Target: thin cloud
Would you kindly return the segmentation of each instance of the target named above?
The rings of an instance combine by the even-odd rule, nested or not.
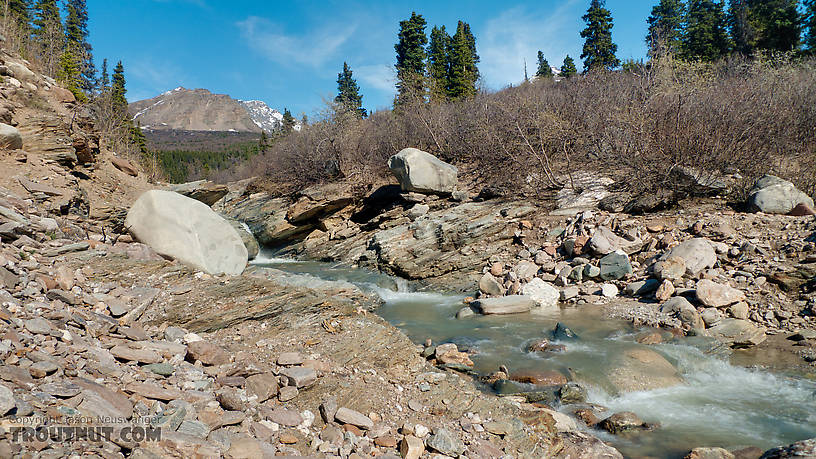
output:
[[[352,69],[356,78],[357,78],[367,86],[373,89],[389,93],[395,93],[396,73],[392,66],[382,64],[360,66]]]
[[[272,61],[286,65],[296,64],[314,67],[320,67],[337,54],[338,49],[347,42],[357,28],[354,24],[339,26],[327,26],[302,36],[289,35],[284,32],[282,27],[264,18],[251,16],[237,24],[243,37],[250,47]]]
[[[551,65],[559,66],[566,53],[577,59],[571,50],[575,45],[575,20],[577,0],[569,0],[547,14],[537,11],[531,11],[524,7],[516,7],[505,11],[487,22],[481,39],[477,43],[481,59],[480,70],[488,86],[496,88],[523,81],[524,64],[525,58],[530,76],[535,73],[537,64],[535,60],[538,50],[542,50]]]

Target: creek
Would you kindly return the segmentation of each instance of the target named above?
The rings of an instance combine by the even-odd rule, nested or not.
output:
[[[637,343],[636,336],[642,332],[626,322],[604,318],[600,306],[572,307],[550,315],[471,316],[460,320],[454,317],[463,304],[461,295],[413,291],[409,282],[370,271],[326,263],[262,257],[254,262],[256,266],[272,268],[288,273],[290,282],[308,286],[316,282],[348,282],[368,293],[377,295],[384,301],[377,313],[419,344],[430,338],[437,344],[452,342],[473,353],[474,371],[485,375],[504,365],[513,370],[555,370],[567,375],[580,375],[579,381],[588,388],[588,402],[609,408],[600,418],[622,411],[631,411],[647,422],[661,424],[656,430],[617,436],[591,428],[592,433],[618,448],[627,457],[681,458],[696,446],[717,446],[729,449],[751,446],[767,449],[816,436],[816,383],[796,376],[752,369],[750,359],[741,358],[738,365],[732,363],[727,353],[710,351],[717,348],[709,341],[690,338],[673,339],[665,343],[647,346]],[[611,360],[632,349],[651,349],[675,365],[684,383],[665,388],[620,393],[605,383]],[[528,345],[538,339],[549,337],[559,321],[573,330],[580,339],[554,343],[566,345],[566,351],[543,356],[526,351]],[[568,414],[573,406],[555,406]]]

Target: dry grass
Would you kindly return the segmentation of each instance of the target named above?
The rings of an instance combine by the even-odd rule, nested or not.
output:
[[[386,158],[409,146],[423,149],[459,166],[465,177],[475,188],[489,187],[517,195],[536,196],[571,183],[569,173],[584,169],[616,178],[619,186],[638,193],[689,192],[689,184],[675,173],[681,168],[693,168],[704,178],[737,173],[744,179],[734,192],[738,196],[759,174],[772,173],[789,178],[811,194],[816,192],[816,60],[790,62],[784,57],[750,62],[734,58],[713,64],[693,64],[664,59],[654,65],[625,72],[600,73],[558,82],[546,81],[530,83],[456,103],[417,103],[392,111],[379,111],[364,121],[328,110],[308,128],[276,143],[267,154],[221,179],[236,178],[263,173],[271,183],[286,184],[287,189],[344,178],[357,183],[371,183],[386,175]]]

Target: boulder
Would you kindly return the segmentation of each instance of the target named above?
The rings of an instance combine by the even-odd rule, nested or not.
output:
[[[662,356],[653,350],[641,348],[627,350],[610,358],[610,367],[606,372],[607,378],[611,392],[616,394],[670,387],[681,384],[683,380],[674,366]]]
[[[685,260],[678,256],[673,256],[663,260],[658,261],[653,267],[653,272],[656,278],[660,280],[667,280],[674,281],[682,278],[686,271],[686,267]]]
[[[621,279],[634,272],[627,255],[621,251],[617,251],[609,254],[602,258],[599,263],[600,271],[600,278],[606,281]]]
[[[306,189],[300,192],[301,196],[287,211],[286,216],[287,220],[294,224],[300,224],[333,214],[351,204],[354,200],[354,196],[351,191],[351,187],[345,183],[331,183],[329,184],[317,185]]]
[[[490,272],[486,272],[482,277],[479,282],[479,289],[482,293],[493,296],[500,296],[504,295],[505,291],[504,287],[500,283]]]
[[[682,324],[691,328],[704,328],[704,323],[700,314],[692,304],[685,298],[681,296],[675,296],[666,301],[660,308],[661,312],[672,315],[676,315],[680,319]]]
[[[75,95],[70,91],[58,86],[52,88],[53,94],[58,101],[62,103],[72,103],[76,102]]]
[[[600,426],[605,430],[613,434],[621,434],[630,431],[637,430],[641,430],[645,428],[645,424],[634,412],[620,412],[614,414],[600,422]]]
[[[753,188],[749,192],[748,202],[751,208],[757,211],[774,214],[788,214],[799,204],[804,204],[813,210],[814,204],[813,199],[803,192],[797,189],[792,183],[775,176],[767,175],[758,180]]]
[[[12,126],[0,122],[0,148],[12,150],[22,149],[23,145],[22,137],[18,129]]]
[[[458,178],[457,168],[440,160],[429,153],[413,148],[406,148],[390,158],[388,162],[389,168],[396,177],[404,191],[432,194],[449,195],[454,191]]]
[[[522,295],[512,295],[508,296],[495,298],[486,298],[477,300],[471,303],[472,306],[486,315],[511,314],[529,312],[532,308],[536,306],[536,302],[531,297]]]
[[[616,251],[621,250],[627,254],[631,254],[640,251],[643,245],[642,241],[638,240],[634,241],[630,241],[618,236],[607,227],[601,226],[596,229],[592,237],[589,241],[590,248],[598,255],[607,255]]]
[[[148,245],[161,255],[172,258],[211,274],[226,274],[237,275],[243,272],[248,258],[248,252],[241,238],[228,222],[214,212],[205,204],[173,192],[157,190],[151,190],[141,195],[128,212],[125,224],[132,236],[137,240]]]
[[[803,459],[816,457],[816,438],[813,438],[805,440],[799,441],[789,445],[774,448],[767,451],[762,455],[760,459],[792,459],[796,458]]]
[[[217,184],[206,180],[200,180],[181,184],[171,185],[167,190],[175,192],[199,201],[211,206],[228,194],[228,189],[226,185]]]
[[[24,65],[20,63],[14,62],[7,62],[6,65],[11,72],[15,79],[24,82],[32,82],[36,81],[36,74],[29,69]]]
[[[698,447],[690,451],[683,459],[735,459],[735,455],[727,450],[717,447]]]
[[[232,226],[240,237],[247,250],[248,256],[248,260],[252,260],[256,258],[260,250],[258,242],[245,224],[235,220],[227,218],[228,223]]]
[[[746,298],[745,294],[741,291],[732,287],[714,282],[708,279],[703,279],[698,282],[696,286],[696,295],[698,300],[704,305],[708,307],[724,307],[742,301]]]
[[[129,175],[134,176],[138,176],[138,171],[134,165],[129,161],[125,159],[115,156],[111,156],[110,160],[113,166],[119,170]]]
[[[550,284],[539,278],[535,278],[522,287],[520,293],[533,299],[538,307],[537,310],[548,311],[559,311],[558,303],[560,296],[559,290]]]
[[[763,327],[757,327],[747,320],[735,319],[724,319],[708,330],[710,335],[720,341],[734,348],[744,348],[758,345],[765,341],[766,337],[766,329]]]
[[[704,238],[695,238],[686,241],[675,247],[661,256],[660,261],[668,260],[673,257],[678,257],[684,260],[686,274],[695,277],[705,269],[713,267],[717,261],[717,256],[714,247],[711,242]]]

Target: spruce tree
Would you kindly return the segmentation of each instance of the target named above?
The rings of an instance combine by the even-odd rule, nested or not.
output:
[[[78,57],[81,70],[81,81],[82,89],[89,92],[96,88],[97,83],[96,78],[96,70],[93,61],[92,48],[88,40],[88,17],[86,0],[68,0],[66,4],[67,14],[65,28],[66,40],[67,46],[71,47],[74,54]]]
[[[425,60],[426,54],[425,50],[428,40],[425,33],[426,21],[422,16],[413,12],[408,20],[401,21],[397,44],[394,45],[397,56],[395,67],[397,72],[397,87],[398,91],[397,102],[401,103],[406,101],[410,93],[424,98],[424,91],[423,75],[425,68]]]
[[[570,78],[577,74],[577,69],[575,65],[574,61],[568,54],[564,60],[561,69],[560,75],[565,78]]]
[[[457,31],[451,39],[448,56],[450,63],[448,77],[448,95],[452,100],[456,100],[472,96],[476,94],[476,84],[479,74],[475,59],[479,59],[475,51],[475,39],[470,32],[470,27],[465,23],[460,20],[457,26]]]
[[[800,41],[802,23],[798,7],[798,0],[747,0],[749,21],[756,34],[754,46],[759,49],[784,52],[794,50],[798,48]]]
[[[80,86],[80,79],[81,71],[76,57],[70,48],[66,48],[59,60],[59,67],[56,76],[56,80],[60,83],[67,89],[72,92],[79,102],[85,102],[87,99]]]
[[[8,17],[14,21],[25,30],[29,30],[32,20],[30,0],[3,0],[2,5],[4,8],[7,4]]]
[[[812,54],[816,54],[816,0],[806,0],[806,11],[804,24],[807,28],[804,41],[808,51]]]
[[[338,94],[335,98],[335,102],[339,104],[343,109],[354,113],[360,118],[365,118],[367,115],[366,109],[362,108],[362,97],[359,93],[359,87],[356,81],[353,77],[353,72],[345,61],[342,72],[338,74],[337,82],[338,86]]]
[[[674,53],[680,49],[680,43],[684,10],[684,3],[680,0],[660,0],[659,4],[654,6],[647,21],[648,27],[648,33],[646,37],[646,42],[649,50],[648,54],[651,58],[655,58],[664,52]]]
[[[283,132],[287,134],[293,131],[296,124],[296,121],[289,110],[286,107],[284,110],[282,122],[282,128]]]
[[[447,98],[448,76],[450,63],[448,54],[451,43],[451,39],[444,26],[438,27],[433,27],[430,37],[430,41],[427,52],[428,56],[428,73],[430,81],[430,95],[433,100],[444,100]]]
[[[746,56],[752,54],[755,46],[756,37],[756,33],[749,19],[749,10],[747,0],[731,0],[729,6],[727,17],[728,28],[733,45],[733,50]]]
[[[62,58],[65,41],[59,8],[56,0],[38,0],[34,8],[33,31],[34,40],[44,68],[44,72],[50,76],[55,76],[57,72],[58,63]]]
[[[126,117],[128,105],[126,98],[126,83],[122,61],[119,61],[114,69],[111,80],[111,97],[114,110],[124,117]]]
[[[683,56],[688,59],[699,59],[705,61],[713,61],[727,54],[730,48],[730,41],[726,31],[726,20],[722,2],[715,2],[711,0],[690,0],[688,12],[686,16],[685,27],[683,39]]]
[[[538,65],[536,73],[536,77],[541,78],[553,78],[553,73],[551,68],[548,62],[544,57],[543,52],[539,50],[537,54],[537,59]]]
[[[620,65],[620,60],[616,57],[617,45],[613,43],[611,32],[613,25],[613,20],[610,11],[606,9],[604,0],[591,0],[587,13],[582,18],[587,26],[580,34],[585,40],[581,57],[584,61],[584,72],[605,69],[610,70]]]
[[[110,85],[110,79],[108,71],[108,67],[107,58],[103,59],[101,74],[101,90],[107,90]]]

